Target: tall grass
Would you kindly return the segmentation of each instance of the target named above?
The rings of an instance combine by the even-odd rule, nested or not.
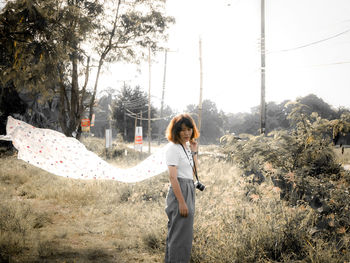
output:
[[[83,181],[57,177],[19,160],[13,155],[0,158],[0,262],[163,262],[167,220],[164,207],[168,184],[167,172],[139,183],[129,184],[110,181]],[[210,156],[201,156],[200,163],[199,176],[207,188],[202,192],[196,191],[196,202],[195,234],[191,262],[344,262],[350,259],[348,250],[340,250],[323,241],[316,244],[311,242],[311,236],[316,234],[310,226],[315,218],[313,210],[305,206],[289,207],[279,198],[280,190],[267,180],[260,185],[251,186],[234,165],[221,161]],[[104,152],[102,140],[88,138],[83,140],[87,147],[113,164],[123,167],[130,167],[145,158],[147,154],[140,156],[122,144],[117,145],[108,153]]]
[[[334,149],[335,153],[340,163],[344,165],[349,164],[350,164],[350,148],[344,148],[343,152],[342,153],[342,148],[338,147],[337,147],[335,148]]]

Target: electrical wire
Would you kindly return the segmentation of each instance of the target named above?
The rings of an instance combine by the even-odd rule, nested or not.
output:
[[[145,104],[145,100],[138,100],[140,101],[136,101],[124,102],[122,100],[122,105],[128,106],[132,106]]]
[[[139,114],[140,113],[135,113],[133,112],[129,109],[125,108],[126,111],[130,113],[128,114],[131,114],[135,116],[138,116]],[[148,108],[147,110],[143,110],[142,113],[143,114],[148,112]]]
[[[151,118],[150,121],[163,120],[167,120],[175,116],[175,113],[174,115],[170,115],[165,117],[159,118],[161,117],[157,118]],[[128,114],[125,115],[131,118],[143,121],[148,121],[148,118],[141,118]]]
[[[314,65],[308,66],[311,67],[316,67],[329,66],[343,64],[349,64],[350,62],[350,61],[340,61],[342,62],[337,62],[325,64]]]
[[[137,98],[132,100],[121,100],[122,103],[134,102],[139,101],[145,100],[147,99],[143,97],[139,97],[141,98]]]
[[[279,50],[273,51],[266,51],[266,54],[281,52],[287,52],[296,50],[300,49],[314,45],[324,42],[329,40],[340,36],[349,32],[350,32],[350,29],[348,29],[344,31],[331,36],[323,39],[306,44],[292,48]]]
[[[137,117],[138,115],[139,114],[129,111],[131,110],[126,109],[126,111],[129,113],[126,113],[127,116],[133,118],[133,119],[144,120],[148,120],[148,118],[144,118],[140,117],[142,118]],[[171,118],[175,116],[175,114],[171,114],[173,115],[164,116],[166,117],[153,118],[149,119],[152,121],[159,120],[166,120]]]

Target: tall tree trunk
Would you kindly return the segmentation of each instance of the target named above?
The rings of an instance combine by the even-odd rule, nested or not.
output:
[[[97,92],[98,83],[101,69],[103,64],[103,60],[102,56],[99,62],[96,78],[95,82],[94,89],[90,102],[89,109],[89,117],[90,121],[92,119],[93,111],[93,107],[94,105]]]
[[[115,31],[117,27],[117,25],[119,14],[119,9],[121,4],[121,0],[119,0],[117,6],[117,8],[114,21],[113,23],[113,27],[108,40],[108,43],[105,48],[100,57],[97,73],[95,82],[93,94],[90,102],[89,119],[91,120],[93,113],[93,107],[95,100],[96,97],[98,84],[100,72],[105,58],[108,54],[112,48],[112,45],[113,39],[115,35]]]
[[[62,67],[59,65],[58,65],[59,83],[59,95],[60,93],[59,114],[58,118],[59,120],[60,126],[63,132],[66,136],[69,136],[68,132],[67,121],[66,108],[66,104],[68,107],[68,102],[66,94],[66,88],[64,82],[64,75]]]
[[[78,73],[78,64],[77,53],[73,51],[72,58],[72,82],[71,80],[72,85],[71,90],[71,109],[69,115],[70,115],[69,122],[69,129],[72,133],[77,130],[79,124],[81,120],[81,116],[79,104],[79,94]]]
[[[78,125],[80,125],[81,117],[82,113],[84,109],[80,107],[80,103],[82,103],[84,98],[79,98],[78,72],[78,62],[77,58],[75,54],[73,54],[71,59],[72,65],[71,87],[70,96],[67,94],[67,90],[66,86],[64,82],[64,74],[59,66],[60,82],[60,103],[59,107],[60,111],[59,118],[60,125],[64,134],[67,136],[72,137],[74,132],[78,130]]]
[[[90,64],[90,57],[88,57],[87,60],[87,62],[85,74],[85,80],[84,84],[82,88],[80,99],[80,104],[78,108],[79,112],[80,120],[82,115],[85,110],[84,103],[86,93],[86,89],[88,82],[89,78]],[[79,123],[76,138],[77,139],[79,140],[81,136],[82,131],[81,126],[81,121],[79,121]],[[88,118],[91,120],[91,117]],[[90,106],[91,108],[91,105]]]

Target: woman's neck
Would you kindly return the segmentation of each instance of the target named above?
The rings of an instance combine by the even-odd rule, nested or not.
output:
[[[180,142],[180,144],[184,146],[186,149],[187,147],[187,141],[183,142]]]

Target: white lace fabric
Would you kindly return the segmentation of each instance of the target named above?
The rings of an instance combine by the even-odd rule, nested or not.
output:
[[[13,145],[18,151],[18,158],[30,164],[45,170],[53,174],[69,178],[80,179],[90,179],[113,180],[130,183],[144,180],[166,171],[165,154],[168,145],[163,147],[143,161],[134,167],[125,169],[119,168],[108,163],[92,152],[87,150],[86,147],[75,138],[67,137],[63,134],[54,130],[37,128],[22,121],[13,118],[9,115],[6,128],[6,135],[0,136],[0,140],[12,141]]]

